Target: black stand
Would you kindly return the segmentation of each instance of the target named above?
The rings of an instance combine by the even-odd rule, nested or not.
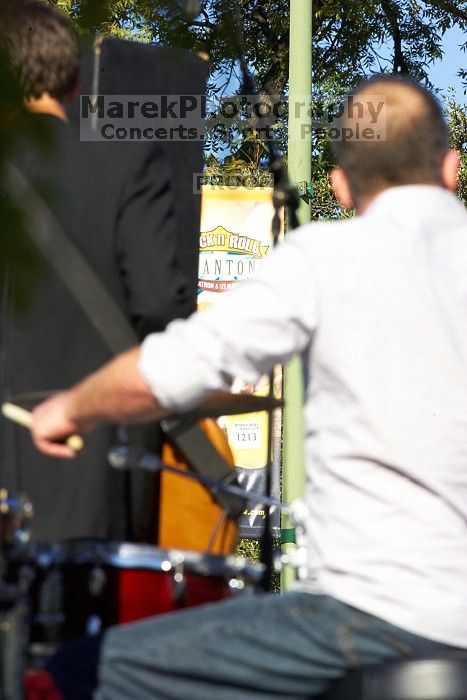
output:
[[[297,188],[291,184],[281,155],[277,152],[271,139],[264,139],[269,154],[269,167],[273,175],[274,185],[273,195],[274,215],[272,222],[273,247],[277,244],[281,229],[280,211],[284,209],[287,213],[287,230],[293,230],[299,226],[297,214],[300,200]],[[272,475],[272,425],[273,409],[269,408],[268,462],[266,467],[265,502],[265,519],[263,533],[261,539],[261,549],[260,560],[266,569],[261,584],[262,590],[269,591],[273,590],[272,575],[274,570],[273,553],[273,541],[271,529]],[[242,8],[237,2],[237,11],[232,13],[231,19],[225,27],[227,33],[232,42],[238,58],[242,73],[243,82],[242,89],[244,95],[252,96],[260,94],[255,86],[245,60],[245,52],[241,33],[242,19]],[[274,378],[271,374],[269,385],[269,398],[274,399]],[[187,14],[187,22],[191,22],[197,11],[196,9]],[[256,9],[257,21],[261,21],[261,13]]]
[[[287,230],[293,230],[299,226],[297,213],[300,202],[298,190],[290,181],[281,155],[277,152],[271,139],[264,139],[268,152],[270,170],[273,176],[273,197],[274,215],[272,223],[273,248],[277,245],[281,229],[281,221],[280,214],[281,210],[285,210],[287,214]],[[261,588],[267,592],[273,590],[273,574],[274,570],[273,541],[271,523],[271,505],[265,505],[265,515],[264,526],[260,544],[260,560],[264,567],[264,573],[261,583]],[[238,29],[234,33],[243,79],[243,94],[254,96],[259,94],[245,61],[242,38]],[[268,424],[268,461],[266,469],[265,495],[270,502],[272,494],[272,465],[273,411],[269,409]],[[269,399],[274,400],[274,373],[271,373],[269,384]],[[241,27],[241,23],[237,21],[237,27]]]
[[[288,230],[297,228],[299,224],[296,212],[299,206],[299,197],[297,189],[290,183],[282,158],[275,150],[271,141],[268,141],[268,146],[271,170],[274,178],[273,203],[275,212],[272,223],[273,246],[277,245],[281,228],[280,213],[283,208],[287,211]],[[273,591],[274,558],[273,553],[273,541],[271,523],[271,506],[265,504],[265,516],[264,527],[261,539],[260,561],[265,567],[261,584],[264,591]],[[268,460],[266,473],[265,494],[268,499],[272,496],[273,432],[273,411],[270,409],[268,419],[269,432],[268,437]],[[269,399],[274,399],[274,374],[272,371],[269,382]]]
[[[28,616],[29,611],[25,594],[14,586],[6,584],[0,578],[0,698],[23,698],[24,692],[24,674],[27,664],[28,637],[29,633]]]

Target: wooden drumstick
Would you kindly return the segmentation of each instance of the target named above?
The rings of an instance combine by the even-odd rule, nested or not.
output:
[[[26,428],[30,429],[32,424],[32,413],[23,408],[8,402],[2,404],[1,410],[4,416],[10,420]],[[68,447],[76,453],[81,452],[84,446],[84,443],[82,437],[78,435],[72,435],[64,441]]]

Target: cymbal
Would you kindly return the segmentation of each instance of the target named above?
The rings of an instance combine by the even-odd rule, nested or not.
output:
[[[206,397],[199,405],[190,410],[186,413],[173,415],[169,418],[189,418],[195,420],[211,417],[216,417],[264,411],[269,411],[283,406],[283,400],[269,397],[270,396],[259,396],[248,394],[234,394],[227,392],[213,392]]]

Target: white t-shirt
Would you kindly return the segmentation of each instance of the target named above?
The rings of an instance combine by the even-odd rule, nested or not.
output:
[[[227,388],[232,375],[253,383],[276,362],[284,362],[297,352],[303,353],[308,370],[305,407],[310,580],[303,584],[306,590],[325,593],[424,637],[467,648],[467,212],[454,195],[438,187],[407,186],[385,190],[363,215],[347,221],[310,224],[290,234],[251,280],[245,281],[212,308],[187,320],[171,322],[167,333],[151,335],[143,344],[140,370],[161,403],[174,411],[196,404],[207,391]]]

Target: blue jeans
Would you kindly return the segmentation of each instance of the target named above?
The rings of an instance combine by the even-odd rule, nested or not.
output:
[[[105,634],[101,652],[98,690],[94,696],[95,700],[264,700],[268,698],[299,700],[324,693],[332,681],[343,676],[350,669],[401,657],[418,656],[449,650],[447,646],[419,637],[327,596],[295,592],[280,595],[266,594],[243,597],[163,615],[129,625],[112,628]]]

